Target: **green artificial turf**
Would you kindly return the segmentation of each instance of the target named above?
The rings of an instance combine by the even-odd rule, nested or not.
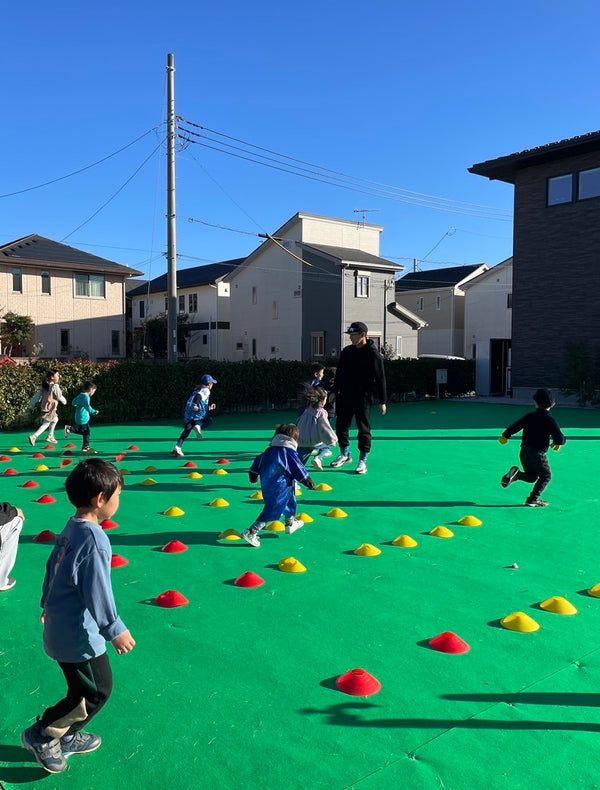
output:
[[[59,532],[73,511],[64,492],[63,441],[36,460],[23,433],[1,435],[0,452],[11,460],[0,463],[0,498],[23,508],[26,518],[15,568],[16,588],[0,595],[0,785],[4,788],[131,788],[186,790],[425,789],[510,788],[557,790],[600,787],[600,761],[597,756],[600,718],[600,601],[585,592],[599,582],[597,444],[600,433],[600,412],[559,408],[554,413],[569,441],[560,453],[549,452],[554,477],[544,496],[552,504],[544,510],[523,507],[530,486],[520,482],[503,491],[499,478],[518,460],[519,438],[502,447],[496,437],[528,407],[462,402],[425,402],[390,406],[387,417],[373,416],[374,442],[367,476],[355,476],[356,444],[353,465],[312,475],[333,487],[329,493],[303,490],[297,508],[315,519],[296,534],[263,533],[261,549],[217,539],[222,530],[247,528],[261,508],[246,474],[252,459],[267,446],[275,424],[296,419],[294,414],[220,416],[200,443],[192,434],[184,446],[185,459],[169,456],[181,425],[93,425],[92,444],[108,461],[127,451],[118,467],[129,470],[115,529],[107,532],[114,552],[130,563],[111,572],[118,610],[138,644],[123,658],[108,648],[115,679],[114,695],[89,728],[104,739],[100,751],[71,758],[67,773],[48,776],[20,745],[20,732],[64,693],[62,673],[42,652],[38,597],[50,546],[32,541],[44,528]],[[353,668],[362,668],[381,682],[381,692],[365,699],[337,691],[335,679]],[[449,655],[430,649],[428,640],[450,630],[472,647],[465,655]],[[521,610],[541,625],[537,633],[515,633],[500,627],[500,619]],[[540,603],[553,596],[563,596],[579,610],[574,617],[542,611]],[[189,600],[187,607],[162,609],[153,600],[167,590],[177,590]],[[238,588],[232,582],[248,570],[266,581],[256,589]],[[277,562],[292,556],[308,569],[299,575],[280,572]],[[159,551],[170,539],[184,542],[189,551],[174,555]],[[353,550],[366,542],[382,550],[377,557],[360,557]],[[445,540],[428,534],[436,525],[450,528],[455,537]],[[409,550],[391,544],[402,533],[419,543]],[[480,518],[482,526],[470,529],[457,523],[466,514]],[[188,460],[195,462],[202,479],[189,480]],[[185,511],[179,519],[162,515],[172,505]],[[348,518],[334,519],[325,514],[340,507]],[[55,505],[35,502],[44,493],[56,498]],[[74,437],[74,464],[80,457],[80,437]],[[40,484],[35,490],[20,487],[31,478]],[[229,507],[210,507],[216,498],[225,498]],[[49,471],[34,472],[37,463],[46,463]],[[156,485],[140,485],[149,476]]]

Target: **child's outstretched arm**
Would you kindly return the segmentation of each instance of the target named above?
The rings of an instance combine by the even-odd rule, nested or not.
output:
[[[110,641],[118,655],[124,655],[132,650],[136,643],[128,629]]]

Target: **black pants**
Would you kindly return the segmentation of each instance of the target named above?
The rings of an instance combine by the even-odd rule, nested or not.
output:
[[[112,691],[112,675],[108,655],[105,653],[101,656],[77,663],[68,663],[58,662],[67,682],[67,695],[55,705],[45,710],[41,720],[42,726],[47,726],[67,715],[79,704],[82,697],[85,699],[87,718],[72,725],[66,734],[72,734],[82,729],[102,708],[109,698]]]
[[[207,415],[201,420],[190,420],[185,422],[183,430],[177,442],[177,446],[181,447],[186,439],[187,439],[193,428],[197,425],[199,425],[203,428],[208,428],[212,423],[212,417]]]
[[[77,434],[82,436],[82,449],[88,448],[90,444],[90,430],[89,423],[81,425],[82,424],[75,424],[71,425],[71,433]]]
[[[551,472],[548,460],[545,452],[526,446],[522,446],[520,452],[520,458],[523,471],[518,473],[517,479],[529,483],[535,483],[530,495],[531,500],[538,499],[551,480]]]
[[[354,417],[358,432],[358,446],[359,452],[364,453],[370,452],[372,441],[370,422],[371,398],[366,395],[362,397],[350,399],[338,393],[336,400],[336,432],[339,444],[340,450],[350,445],[349,430]]]

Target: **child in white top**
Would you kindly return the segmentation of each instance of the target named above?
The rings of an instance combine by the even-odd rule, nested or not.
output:
[[[332,455],[331,447],[337,446],[337,437],[330,424],[325,407],[327,400],[327,392],[322,387],[308,387],[304,394],[306,407],[297,422],[300,436],[298,442],[298,454],[302,463],[306,464],[316,448],[318,452],[312,460],[312,466],[315,470],[322,471],[322,459]]]
[[[59,378],[59,372],[56,370],[49,370],[45,380],[40,388],[35,394],[29,403],[29,408],[33,408],[39,401],[41,410],[41,423],[38,429],[27,438],[32,448],[35,444],[36,440],[44,431],[49,430],[47,440],[52,444],[58,444],[54,434],[58,419],[57,410],[59,401],[64,405],[67,402],[58,384]]]

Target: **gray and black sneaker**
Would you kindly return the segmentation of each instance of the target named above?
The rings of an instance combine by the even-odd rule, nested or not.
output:
[[[101,744],[101,738],[95,734],[83,732],[77,732],[72,735],[65,735],[60,740],[60,746],[62,754],[65,759],[75,754],[83,754],[92,752],[98,749]]]
[[[502,476],[501,483],[502,487],[505,488],[511,485],[517,478],[520,469],[516,466],[512,466],[506,474]]]
[[[67,439],[69,438],[71,431],[71,425],[67,424],[64,427],[64,438]]]
[[[340,454],[335,460],[331,462],[330,466],[333,468],[337,468],[349,463],[353,463],[350,454],[346,455]]]
[[[549,503],[540,499],[534,499],[529,496],[526,500],[525,505],[529,507],[548,507]]]
[[[67,768],[67,764],[62,752],[59,739],[48,736],[42,734],[42,727],[39,720],[21,734],[21,742],[24,748],[31,752],[39,766],[49,773],[56,774],[64,772]]]

